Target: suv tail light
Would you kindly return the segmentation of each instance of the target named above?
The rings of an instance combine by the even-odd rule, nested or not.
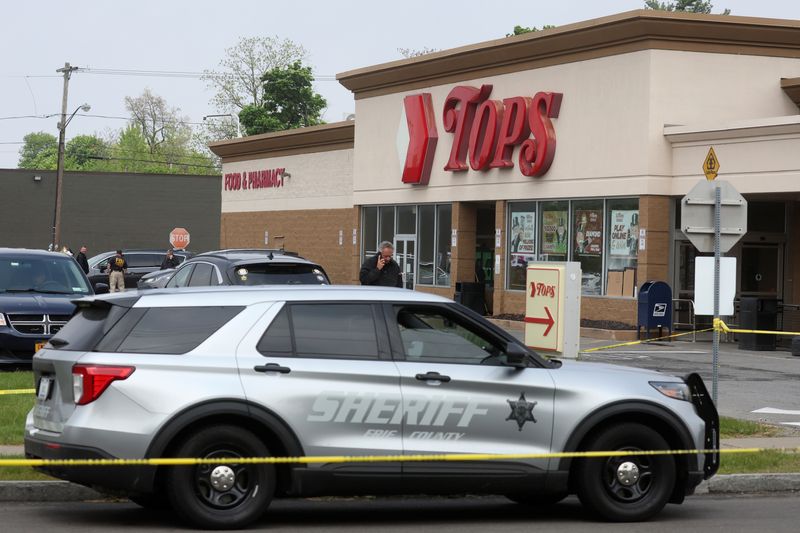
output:
[[[75,364],[72,369],[73,381],[73,392],[76,405],[85,405],[97,399],[108,387],[113,381],[127,379],[134,371],[136,367],[128,366],[113,366],[93,365]]]

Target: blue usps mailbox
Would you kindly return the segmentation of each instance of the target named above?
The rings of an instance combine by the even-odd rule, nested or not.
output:
[[[672,292],[670,287],[667,283],[660,281],[647,281],[641,286],[638,297],[638,321],[637,334],[641,339],[641,330],[645,327],[648,337],[652,328],[659,328],[659,336],[664,328],[668,329],[670,336],[672,333],[673,322],[672,299]]]

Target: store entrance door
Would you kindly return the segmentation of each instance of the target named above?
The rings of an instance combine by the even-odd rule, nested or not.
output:
[[[402,271],[403,283],[404,288],[411,290],[415,288],[416,242],[416,236],[407,234],[399,234],[395,236],[394,249],[395,247],[395,257]]]
[[[782,282],[783,245],[770,243],[760,244],[743,243],[741,253],[741,271],[740,292],[742,296],[755,296],[765,298],[773,298],[780,299],[783,293]]]

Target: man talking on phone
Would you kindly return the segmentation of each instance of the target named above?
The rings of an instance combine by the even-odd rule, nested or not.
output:
[[[403,282],[401,269],[398,263],[392,259],[394,249],[392,243],[383,240],[380,244],[378,253],[374,256],[367,258],[362,265],[360,271],[360,281],[362,285],[393,287],[403,288]]]

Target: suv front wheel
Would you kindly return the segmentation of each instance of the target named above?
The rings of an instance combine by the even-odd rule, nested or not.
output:
[[[617,457],[581,459],[577,465],[575,481],[579,498],[584,505],[606,520],[623,522],[644,521],[655,515],[666,505],[674,488],[676,477],[676,467],[674,457],[670,455],[628,455]],[[635,423],[623,423],[606,428],[596,435],[585,448],[586,451],[640,451],[669,449],[668,444],[660,434],[649,427]]]
[[[275,467],[269,464],[251,465],[222,462],[200,465],[167,467],[166,492],[174,509],[182,518],[196,526],[207,529],[238,529],[246,526],[257,520],[264,513],[271,502],[275,489]],[[269,457],[269,451],[264,443],[252,433],[240,427],[227,425],[218,425],[204,428],[188,436],[177,449],[175,457],[200,458]]]

